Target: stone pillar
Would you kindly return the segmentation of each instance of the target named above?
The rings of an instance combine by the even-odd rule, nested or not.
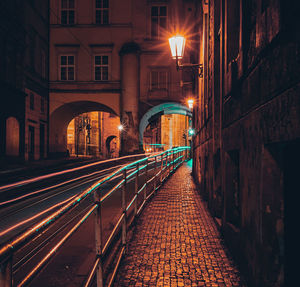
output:
[[[133,154],[139,152],[139,120],[138,115],[139,93],[139,62],[140,48],[135,42],[124,44],[120,51],[121,63],[121,85],[122,89],[121,98],[121,122],[124,127],[121,136],[121,148],[120,155]]]

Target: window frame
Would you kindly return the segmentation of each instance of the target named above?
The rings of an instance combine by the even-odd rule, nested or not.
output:
[[[59,56],[59,80],[62,81],[70,81],[72,82],[76,80],[76,56],[73,54],[62,54],[60,55]],[[73,67],[73,79],[70,80],[69,77],[69,68],[70,68]],[[65,67],[66,69],[66,79],[62,79],[62,68]],[[69,64],[68,61],[68,57],[73,57],[74,59],[74,64]],[[63,56],[67,57],[67,61],[66,64],[62,64],[62,57],[65,57]]]
[[[169,89],[169,87],[168,82],[170,77],[169,72],[170,71],[166,68],[154,68],[150,70],[150,91],[159,91],[157,90],[164,91],[168,91]],[[161,78],[160,74],[162,73],[165,73],[165,82],[162,88],[162,84],[160,80]],[[153,77],[153,73],[156,73],[154,72],[158,73],[157,82],[157,84],[154,84]]]
[[[33,92],[30,92],[29,95],[29,109],[32,111],[36,110],[35,109],[35,96]]]
[[[43,115],[45,112],[45,100],[43,96],[41,96],[40,99],[40,110]]]
[[[163,38],[161,25],[160,24],[160,19],[164,18],[166,21],[166,25],[165,29],[167,30],[168,26],[168,5],[164,4],[154,4],[150,6],[150,38],[154,40],[158,40]],[[158,34],[154,35],[153,33],[153,18],[157,18],[157,25],[156,29],[157,29],[156,33]],[[161,7],[165,7],[166,9],[166,14],[165,16],[161,16],[159,12]],[[153,16],[152,13],[153,6],[154,7],[158,7],[158,11],[159,11],[157,16]]]
[[[71,0],[64,0],[68,3],[67,8],[63,8],[62,6],[63,0],[60,0],[60,24],[66,26],[71,26],[76,24],[76,0],[72,0],[74,1],[74,8],[70,8],[69,1]],[[62,22],[62,12],[65,11],[67,12],[67,22],[65,23]],[[70,23],[70,19],[69,14],[70,11],[73,11],[74,13],[74,19],[73,23]]]
[[[109,0],[107,0],[108,2],[108,7],[106,8],[103,7],[103,3],[104,0],[98,0],[101,1],[102,5],[101,5],[102,7],[98,8],[97,7],[97,0],[95,0],[94,3],[94,16],[95,18],[94,23],[97,25],[109,25],[110,23],[110,5]],[[104,20],[103,13],[103,11],[107,11],[108,15],[108,19],[107,23],[104,23],[103,18]],[[97,12],[100,11],[102,12],[101,15],[101,21],[99,22],[97,22]]]
[[[93,55],[93,80],[97,82],[106,82],[110,80],[110,55],[103,53],[98,53]],[[102,67],[107,67],[107,79],[103,79],[103,73],[101,68],[101,79],[96,79],[96,69],[97,67],[104,68]],[[102,57],[103,57],[106,56],[107,58],[107,64],[102,64]],[[96,64],[96,57],[100,57],[99,56],[101,57],[101,64]]]

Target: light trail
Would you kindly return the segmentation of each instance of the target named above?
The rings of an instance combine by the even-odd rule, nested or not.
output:
[[[17,285],[18,287],[20,286],[24,286],[35,274],[50,258],[63,244],[81,225],[97,207],[96,203],[95,205],[91,207],[88,211],[72,229],[55,245],[42,260],[38,263],[22,281],[22,282]]]
[[[133,155],[125,156],[117,158],[100,161],[95,162],[93,163],[78,167],[61,171],[48,174],[30,179],[25,180],[6,185],[0,186],[0,191],[13,188],[20,186],[38,181],[52,177],[59,175],[61,175],[72,172],[76,171],[90,167],[100,164],[128,158],[137,157],[142,155],[140,154],[136,154],[138,155]],[[144,155],[146,156],[147,154],[145,153]]]
[[[0,233],[0,237],[17,228],[35,219],[52,210],[64,204],[73,199],[76,195],[73,195],[73,196],[64,201],[58,203],[47,209],[42,211],[43,212],[38,213],[35,215],[14,225],[5,230],[1,232]]]
[[[77,181],[84,178],[88,177],[93,176],[96,174],[108,171],[112,169],[116,168],[120,166],[125,166],[123,165],[117,165],[103,170],[94,172],[87,175],[85,175],[57,184],[40,190],[29,193],[26,194],[13,199],[2,202],[0,202],[0,206],[7,205],[7,204],[15,202],[25,198],[28,197],[41,193],[48,190],[53,189],[72,182]]]
[[[60,202],[45,210],[31,217],[16,224],[1,232],[0,233],[0,237],[3,236],[9,232],[31,221],[56,208],[64,204],[73,199],[73,198],[78,195],[74,195],[64,201]],[[125,165],[118,165],[101,171],[101,172],[111,170],[111,169],[124,166]],[[115,175],[112,179],[120,177],[119,176],[119,175]],[[89,181],[93,181],[96,179],[92,179],[87,182],[82,183],[85,184],[89,182]],[[98,173],[100,172],[94,172],[93,174]],[[84,176],[82,177],[87,177],[85,176]],[[87,176],[90,176],[91,174],[90,175]],[[82,178],[81,176],[80,178]],[[65,193],[65,190],[64,191]]]

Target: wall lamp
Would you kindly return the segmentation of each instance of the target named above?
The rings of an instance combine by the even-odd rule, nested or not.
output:
[[[203,65],[201,64],[189,64],[191,63],[185,64],[181,64],[180,61],[182,60],[184,53],[185,43],[186,41],[184,37],[179,35],[177,35],[170,38],[169,39],[169,43],[171,51],[172,57],[174,59],[176,59],[176,64],[177,72],[179,69],[184,70],[191,70],[198,73],[199,78],[203,78]]]
[[[193,108],[194,103],[194,99],[191,98],[187,100],[187,103],[190,110],[194,109]]]
[[[189,128],[188,131],[188,135],[190,136],[194,136],[196,132],[193,128]]]

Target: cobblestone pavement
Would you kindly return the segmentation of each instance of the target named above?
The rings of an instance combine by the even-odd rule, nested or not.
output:
[[[170,178],[147,205],[138,220],[132,239],[128,245],[127,253],[121,264],[114,286],[198,286],[246,286],[240,276],[238,269],[230,257],[226,248],[223,244],[222,239],[213,219],[210,215],[196,189],[191,176],[191,168],[185,163]]]

